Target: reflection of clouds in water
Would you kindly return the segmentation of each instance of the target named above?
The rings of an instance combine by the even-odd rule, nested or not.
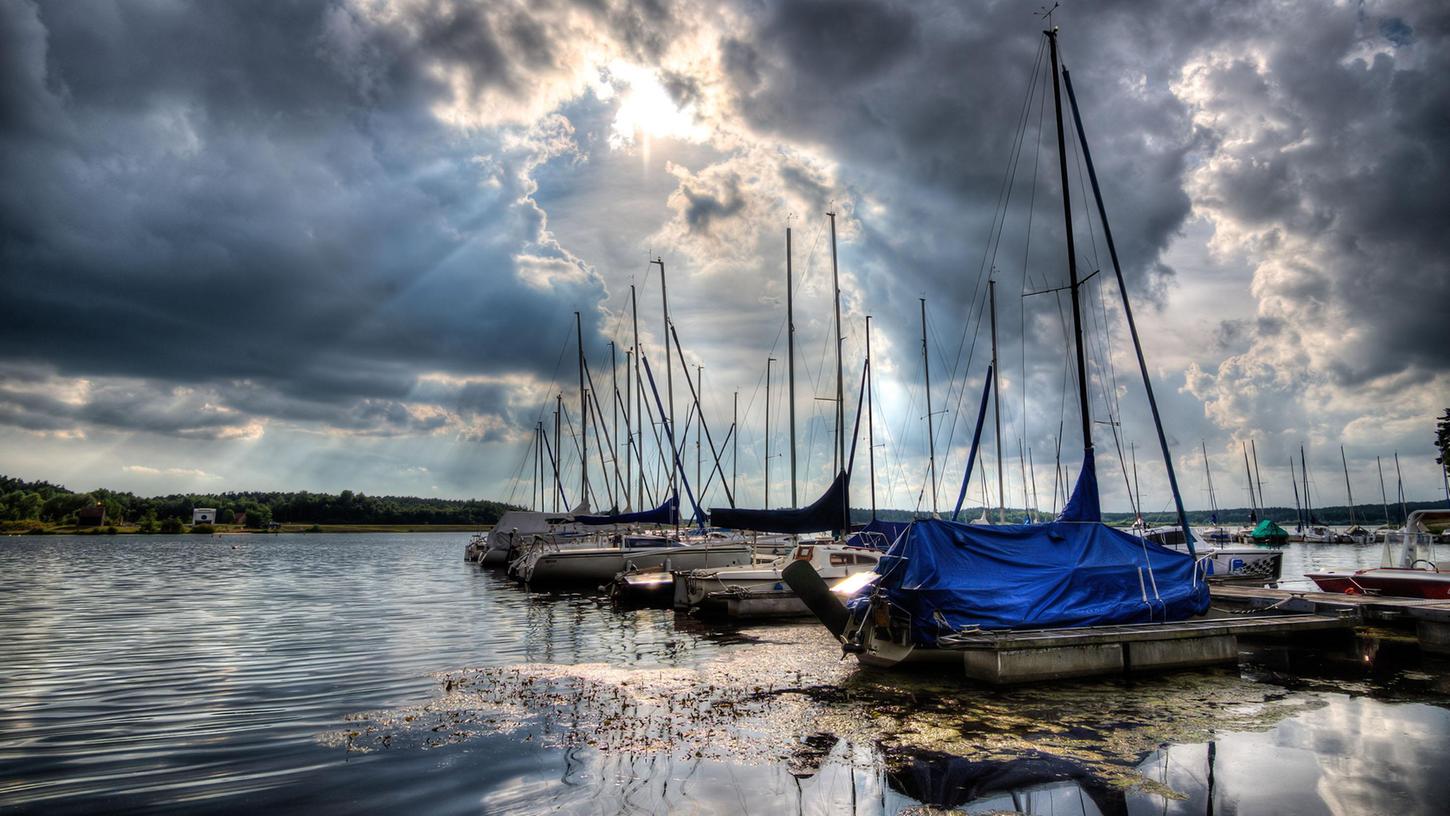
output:
[[[1284,737],[1300,736],[1306,738],[1299,746],[1314,752],[1308,757],[1317,763],[1322,773],[1316,788],[1331,813],[1341,816],[1369,813],[1436,813],[1450,807],[1450,711],[1422,704],[1387,707],[1362,698],[1346,698],[1296,724],[1297,728],[1283,731]]]

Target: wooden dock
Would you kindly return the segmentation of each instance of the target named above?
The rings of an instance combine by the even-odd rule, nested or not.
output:
[[[1237,615],[1218,615],[1188,621],[1074,628],[988,632],[953,637],[951,652],[961,651],[967,677],[996,685],[1099,675],[1198,667],[1237,662],[1239,637],[1277,637],[1330,630],[1346,630],[1352,623],[1337,615],[1275,612]]]
[[[1254,610],[1272,609],[1283,612],[1335,616],[1348,621],[1354,626],[1380,626],[1415,630],[1422,650],[1440,653],[1450,653],[1450,602],[1441,600],[1370,595],[1354,595],[1313,591],[1230,586],[1216,586],[1211,589],[1214,606]]]

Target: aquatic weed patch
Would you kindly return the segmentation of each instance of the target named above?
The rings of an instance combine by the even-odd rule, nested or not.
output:
[[[351,751],[437,747],[492,733],[559,748],[582,747],[637,755],[660,754],[752,764],[784,764],[795,776],[811,775],[825,762],[868,763],[892,773],[906,772],[924,756],[946,756],[987,767],[1071,767],[1076,776],[1119,788],[1137,788],[1175,798],[1177,794],[1137,773],[1143,758],[1164,744],[1204,741],[1216,732],[1261,730],[1324,703],[1315,695],[1244,680],[1231,672],[1188,673],[1005,689],[982,688],[953,677],[906,675],[863,670],[851,661],[839,661],[835,643],[812,628],[774,629],[772,639],[722,653],[701,667],[641,669],[599,664],[525,664],[467,669],[438,675],[439,696],[412,708],[357,714],[323,740]]]

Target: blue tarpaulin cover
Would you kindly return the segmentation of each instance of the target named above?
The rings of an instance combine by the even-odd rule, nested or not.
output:
[[[631,524],[651,524],[672,525],[678,522],[678,498],[672,496],[656,509],[631,513],[604,515],[580,515],[574,517],[574,521],[587,525]]]
[[[1193,557],[1106,526],[1100,520],[1091,452],[1071,500],[1059,519],[1043,524],[1003,525],[972,525],[932,519],[915,521],[875,569],[883,577],[852,600],[851,607],[858,608],[877,592],[912,616],[913,640],[920,645],[935,645],[937,636],[973,626],[991,630],[1072,627],[1182,620],[1207,612],[1209,601],[1208,585],[1196,575]]]

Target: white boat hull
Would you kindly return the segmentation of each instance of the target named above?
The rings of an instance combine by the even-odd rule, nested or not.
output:
[[[510,570],[517,578],[532,586],[580,584],[603,585],[623,571],[655,569],[684,570],[737,566],[751,563],[752,551],[748,545],[742,543],[722,545],[669,547],[643,549],[591,548],[539,552],[528,556],[523,563],[510,566]]]

